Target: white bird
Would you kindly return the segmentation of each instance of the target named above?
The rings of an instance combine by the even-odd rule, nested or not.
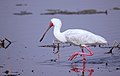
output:
[[[92,56],[93,54],[93,53],[90,49],[89,47],[88,49],[88,45],[95,44],[107,44],[107,41],[102,37],[98,35],[96,35],[88,31],[80,29],[70,29],[63,32],[60,31],[62,24],[61,20],[57,18],[52,18],[50,22],[50,24],[48,28],[45,32],[40,40],[40,43],[42,41],[45,35],[49,29],[53,26],[54,27],[54,31],[53,31],[55,38],[59,40],[60,42],[64,43],[68,43],[76,45],[81,47],[82,51],[82,53],[80,52],[76,52],[67,60],[72,60],[74,58],[78,55],[81,54],[83,57],[83,62],[86,62],[86,60],[85,56]],[[90,52],[88,53],[84,53],[83,47],[84,48],[85,48]]]

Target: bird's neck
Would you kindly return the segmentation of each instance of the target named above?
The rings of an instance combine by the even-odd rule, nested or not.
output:
[[[62,42],[66,42],[66,40],[64,34],[60,32],[61,27],[54,27],[54,32],[53,32],[56,39],[57,39]]]

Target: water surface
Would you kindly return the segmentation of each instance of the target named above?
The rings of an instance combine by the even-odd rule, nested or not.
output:
[[[120,10],[112,10],[112,8],[116,7],[120,7],[119,2],[120,4],[120,0],[103,0],[105,1],[97,0],[66,0],[67,1],[59,0],[43,0],[25,0],[27,1],[21,0],[5,0],[0,2],[0,37],[3,38],[5,37],[9,39],[14,42],[6,49],[0,49],[0,66],[3,66],[3,68],[0,68],[0,75],[4,75],[3,71],[9,70],[13,72],[17,72],[22,76],[49,76],[47,75],[54,76],[74,76],[81,75],[81,72],[75,72],[71,71],[72,67],[72,63],[77,62],[77,68],[81,68],[83,67],[83,63],[81,61],[81,57],[79,57],[72,61],[68,61],[69,56],[76,51],[80,51],[79,47],[77,47],[71,46],[73,47],[60,48],[60,63],[56,62],[51,62],[51,59],[55,58],[52,52],[52,48],[41,48],[37,46],[47,44],[52,44],[54,38],[53,33],[53,29],[49,30],[48,34],[46,35],[44,40],[40,44],[39,40],[41,36],[45,30],[48,26],[51,18],[56,17],[60,18],[63,22],[63,25],[61,31],[63,31],[72,28],[78,28],[87,30],[99,35],[103,36],[111,45],[115,39],[116,40],[120,43],[120,35],[119,37],[120,31],[120,25],[119,27],[120,21]],[[99,76],[103,75],[114,76],[119,76],[120,74],[120,69],[119,71],[120,65],[120,59],[119,61],[120,55],[120,51],[116,49],[113,50],[114,55],[109,55],[103,54],[108,51],[110,50],[108,49],[104,49],[97,47],[95,48],[91,48],[95,54],[91,57],[87,57],[88,62],[86,64],[86,68],[95,70],[94,71],[91,76]],[[40,15],[40,13],[45,12],[46,9],[59,9],[73,11],[88,9],[106,10],[108,11],[108,15],[103,14],[83,15]],[[24,15],[23,16],[17,15],[13,15],[13,13],[19,12],[21,11],[25,11],[32,12],[32,14],[30,15]],[[21,4],[27,4],[27,6],[17,6],[15,5],[20,3]],[[85,76],[86,76],[90,73],[89,72],[85,72]],[[108,66],[106,66],[106,63],[108,63]]]

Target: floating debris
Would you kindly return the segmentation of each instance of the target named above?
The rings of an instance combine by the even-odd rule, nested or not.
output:
[[[16,4],[16,6],[27,6],[27,4]]]
[[[46,13],[42,13],[39,15],[52,15],[59,14],[70,15],[77,14],[75,15],[86,14],[106,14],[107,16],[107,13],[108,15],[107,10],[103,11],[98,11],[94,9],[89,9],[78,11],[70,11],[57,9],[48,9],[46,10],[47,12]]]
[[[113,10],[120,10],[120,7],[114,7]]]
[[[117,67],[116,70],[120,70],[120,67]]]
[[[0,68],[4,68],[1,64],[0,67]]]
[[[34,73],[34,70],[31,71]]]
[[[11,72],[8,70],[7,70],[3,73],[8,74]]]
[[[27,48],[27,46],[24,47]]]
[[[49,61],[54,62],[58,61],[56,60],[58,59],[52,59]]]
[[[6,38],[4,39],[0,39],[0,48],[2,48],[7,49],[11,43],[11,41]],[[7,45],[6,43],[7,41]]]
[[[108,66],[108,63],[105,63],[106,66]]]
[[[19,12],[21,13],[13,13],[13,15],[22,15],[20,16],[25,15],[31,15],[32,13],[33,12],[21,11]]]
[[[2,72],[6,74],[2,76],[16,76],[21,75],[17,72],[12,72],[9,70],[4,71],[6,72]]]
[[[26,58],[21,58],[23,60]]]

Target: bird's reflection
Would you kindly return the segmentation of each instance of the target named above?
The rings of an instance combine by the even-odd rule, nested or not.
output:
[[[73,63],[71,66],[70,72],[74,72],[78,74],[78,76],[81,76],[79,75],[84,76],[86,75],[84,74],[88,72],[88,75],[86,76],[92,76],[92,75],[94,71],[94,69],[92,68],[87,68],[86,66],[86,62],[83,62],[83,64],[80,68],[77,64],[76,66],[76,63]],[[81,73],[81,74],[80,75],[80,73]]]

